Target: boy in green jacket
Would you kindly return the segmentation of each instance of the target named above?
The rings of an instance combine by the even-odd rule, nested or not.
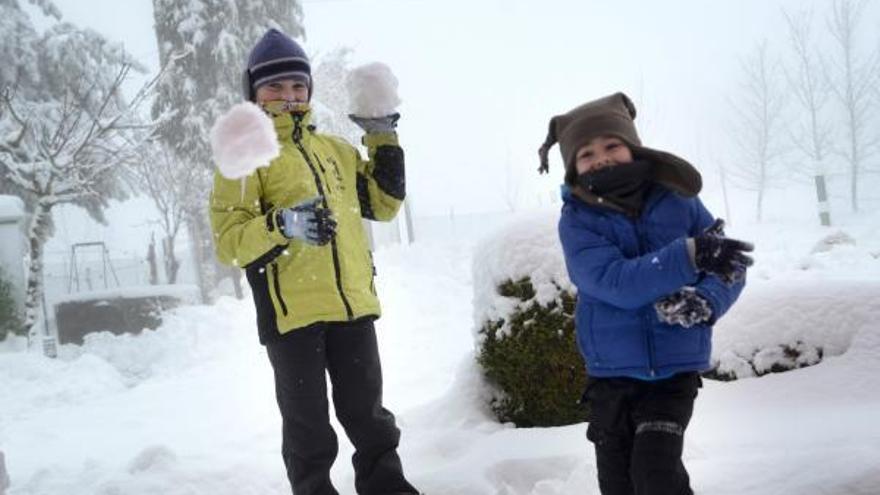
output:
[[[274,370],[277,399],[283,420],[282,454],[295,495],[337,495],[328,474],[338,452],[337,437],[329,422],[325,374],[329,372],[336,415],[356,449],[353,461],[357,493],[369,495],[415,494],[419,492],[405,479],[397,450],[400,435],[393,414],[382,406],[381,367],[373,321],[381,315],[375,288],[372,258],[361,218],[386,221],[394,218],[405,196],[404,161],[395,130],[399,114],[376,118],[352,118],[367,132],[364,138],[369,160],[362,160],[358,150],[340,138],[318,133],[310,121],[311,74],[308,57],[296,42],[277,30],[269,30],[252,50],[242,83],[246,98],[260,106],[273,121],[281,153],[267,168],[260,168],[242,180],[230,180],[216,173],[211,200],[211,220],[219,260],[244,269],[255,300],[260,340],[266,347]]]

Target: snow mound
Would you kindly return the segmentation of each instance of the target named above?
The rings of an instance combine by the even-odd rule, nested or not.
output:
[[[502,283],[508,280],[517,281],[527,276],[535,290],[535,301],[544,306],[557,299],[560,289],[573,293],[575,289],[568,277],[557,232],[558,212],[543,212],[523,216],[486,238],[475,248],[473,262],[474,305],[475,335],[485,321],[506,319],[521,301],[500,295],[497,288]]]
[[[844,245],[848,245],[853,246],[857,244],[856,240],[854,239],[847,233],[842,231],[838,231],[824,237],[815,245],[811,251],[811,254],[818,253],[825,253],[831,251],[835,246]]]
[[[128,465],[128,473],[135,474],[141,472],[156,470],[166,470],[175,465],[178,461],[178,457],[173,451],[166,447],[161,445],[155,445],[147,448],[140,452]]]
[[[257,106],[249,101],[234,106],[225,114],[220,117],[210,131],[211,144],[214,161],[222,175],[229,179],[238,179],[250,175],[259,167],[267,165],[280,154],[280,149],[272,120]]]
[[[795,368],[816,364],[825,357],[842,355],[851,348],[854,336],[877,325],[880,320],[880,282],[844,280],[803,280],[797,281],[776,280],[749,283],[737,303],[715,326],[713,358],[720,374],[738,378],[761,375],[771,371]]]
[[[352,107],[350,113],[363,117],[381,117],[394,113],[396,108],[400,105],[401,101],[397,93],[398,81],[388,66],[378,61],[355,68],[349,73],[346,83]]]

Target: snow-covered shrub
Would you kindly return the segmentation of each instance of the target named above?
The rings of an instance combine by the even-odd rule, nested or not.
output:
[[[818,241],[812,249],[810,253],[825,253],[830,251],[836,247],[834,246],[845,246],[843,245],[855,246],[857,243],[855,239],[844,231],[837,231],[827,235]]]
[[[574,318],[574,296],[560,290],[559,299],[544,306],[533,300],[535,292],[528,278],[515,281],[507,281],[498,287],[499,295],[516,299],[524,305],[515,309],[506,320],[486,321],[480,331],[482,340],[478,355],[478,361],[488,379],[501,390],[493,397],[490,405],[500,421],[512,422],[518,426],[557,426],[585,421],[585,409],[577,402],[586,384],[583,362],[575,344]]]
[[[770,373],[776,373],[788,371],[814,365],[822,361],[824,354],[822,347],[808,344],[798,341],[793,344],[779,344],[759,349],[755,347],[749,355],[741,355],[732,350],[726,351],[723,355],[716,359],[714,368],[702,375],[706,378],[724,381],[730,381],[742,378],[760,376]]]
[[[853,336],[863,329],[876,324],[880,308],[880,283],[872,281],[842,280],[802,280],[798,281],[755,281],[748,284],[738,302],[716,325],[713,341],[713,370],[704,375],[709,379],[732,380],[792,370],[814,365],[830,357],[841,355],[849,350]]]
[[[7,335],[24,335],[25,329],[20,308],[12,293],[13,287],[11,283],[5,278],[5,274],[0,269],[0,341],[4,340]]]
[[[516,221],[481,244],[474,253],[474,272],[477,360],[486,379],[494,388],[489,404],[499,420],[525,427],[572,424],[586,420],[586,410],[579,402],[586,380],[584,364],[575,342],[574,317],[575,300],[573,287],[568,280],[556,232],[557,213]]]

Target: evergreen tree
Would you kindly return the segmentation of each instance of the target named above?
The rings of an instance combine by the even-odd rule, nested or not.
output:
[[[153,0],[155,27],[161,64],[169,66],[169,71],[160,83],[158,95],[153,105],[153,114],[160,122],[159,137],[176,156],[175,161],[195,168],[200,172],[191,176],[196,193],[189,195],[185,211],[195,257],[203,299],[209,299],[208,288],[215,287],[222,276],[232,276],[238,288],[239,270],[221,269],[215,260],[211,233],[207,217],[208,198],[212,185],[213,168],[208,133],[217,118],[232,106],[243,100],[241,83],[242,75],[250,49],[267,29],[274,27],[293,37],[304,37],[301,6],[298,0],[193,0],[185,3],[175,0]]]

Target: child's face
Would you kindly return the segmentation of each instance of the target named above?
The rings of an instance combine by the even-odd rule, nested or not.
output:
[[[632,154],[629,148],[621,139],[611,136],[601,136],[595,138],[578,150],[576,154],[576,169],[578,174],[598,170],[605,167],[628,163],[633,161]]]
[[[290,79],[276,81],[260,86],[256,91],[256,99],[258,104],[262,104],[268,101],[279,100],[293,101],[301,103],[307,102],[309,90],[307,85],[301,81]]]

